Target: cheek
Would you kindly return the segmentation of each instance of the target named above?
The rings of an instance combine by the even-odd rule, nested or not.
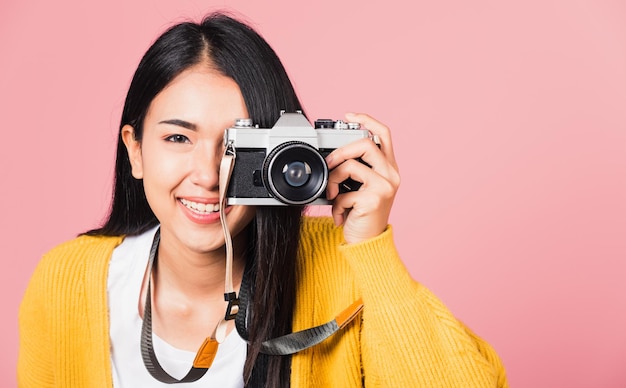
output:
[[[142,158],[143,164],[143,182],[146,195],[149,200],[163,194],[168,195],[170,191],[178,185],[184,177],[184,161],[166,153],[145,147]]]

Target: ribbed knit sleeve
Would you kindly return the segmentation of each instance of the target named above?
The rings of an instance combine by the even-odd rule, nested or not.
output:
[[[111,387],[110,350],[108,330],[108,311],[106,295],[106,280],[109,260],[115,246],[120,242],[122,238],[91,237],[83,236],[55,248],[43,257],[32,276],[22,301],[19,314],[20,344],[17,375],[19,387]]]
[[[343,289],[355,288],[363,299],[364,306],[358,331],[358,345],[352,344],[343,350],[359,347],[355,351],[360,353],[360,365],[364,386],[372,387],[507,387],[506,376],[501,361],[491,346],[475,335],[456,319],[440,300],[425,287],[411,278],[395,248],[391,226],[376,238],[357,244],[343,244],[341,228],[335,228],[330,220],[309,220],[305,222],[306,235],[314,239],[309,242],[312,256],[308,259],[329,267],[322,271],[327,279],[343,278]],[[341,283],[341,280],[330,280],[326,293],[342,295],[341,288],[333,290],[333,283]],[[318,364],[333,369],[334,360],[330,358]],[[323,249],[330,262],[325,261],[316,253]],[[324,292],[318,289],[315,299],[324,298]],[[350,330],[343,335],[351,336]],[[356,386],[352,384],[336,386]]]

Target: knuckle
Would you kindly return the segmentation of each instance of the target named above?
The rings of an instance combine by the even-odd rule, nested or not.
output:
[[[399,173],[397,172],[395,172],[392,176],[390,180],[394,188],[395,186],[396,190],[399,186],[400,187],[401,182],[401,178]]]
[[[392,182],[388,181],[384,181],[384,183],[380,185],[381,193],[381,198],[389,199],[394,197],[396,191],[396,187]]]

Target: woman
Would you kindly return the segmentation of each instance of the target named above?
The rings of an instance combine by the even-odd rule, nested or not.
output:
[[[282,65],[270,46],[251,28],[221,13],[209,15],[201,24],[181,23],[169,29],[152,45],[141,60],[128,91],[119,131],[113,201],[109,217],[102,227],[55,248],[45,256],[34,273],[21,306],[18,381],[22,387],[66,386],[161,386],[182,380],[191,386],[258,387],[360,386],[507,387],[503,366],[493,349],[459,322],[426,288],[411,279],[396,252],[388,217],[400,181],[388,128],[366,114],[348,114],[345,119],[359,123],[380,139],[379,147],[367,138],[338,148],[325,159],[331,172],[326,195],[332,202],[332,218],[303,218],[301,206],[230,206],[219,209],[219,165],[224,151],[223,133],[238,118],[250,118],[262,128],[272,128],[282,111],[303,110]],[[239,313],[237,331],[233,320],[224,320],[225,238],[219,221],[223,210],[234,246],[232,271],[235,289],[248,296]],[[311,342],[278,356],[266,344],[279,337],[330,322],[339,322],[339,331],[315,346]],[[351,178],[363,184],[357,191],[339,194],[339,183]],[[218,349],[201,346],[208,336],[210,345],[220,336]],[[363,300],[363,309],[343,310],[358,300]],[[226,335],[216,335],[218,326]]]

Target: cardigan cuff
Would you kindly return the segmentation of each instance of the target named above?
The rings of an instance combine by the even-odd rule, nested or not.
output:
[[[406,297],[407,293],[413,292],[417,284],[412,278],[398,254],[393,238],[393,227],[389,224],[384,232],[374,238],[353,244],[343,244],[339,247],[339,251],[350,264],[361,287],[361,291],[366,297],[373,292],[385,298],[397,299]]]

